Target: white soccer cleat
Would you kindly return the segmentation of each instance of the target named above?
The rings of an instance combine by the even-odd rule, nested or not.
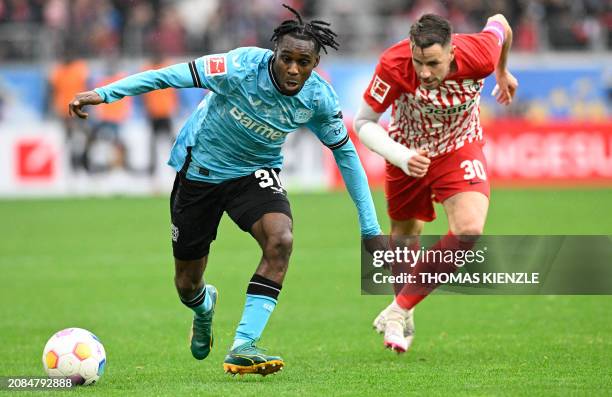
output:
[[[373,325],[373,327],[377,333],[382,334],[385,332],[386,320],[386,313],[388,309],[388,307],[381,311],[378,315],[374,320]]]
[[[403,317],[398,312],[398,316],[391,316],[387,321],[384,336],[384,346],[399,353],[403,353],[407,351],[409,346],[408,341],[404,338],[403,334],[404,324],[405,322]]]
[[[382,334],[385,332],[387,318],[394,305],[391,304],[378,314],[378,315],[373,322],[373,327],[377,333]],[[404,311],[405,324],[403,333],[405,337],[413,337],[415,333],[414,314],[414,308],[408,311]]]
[[[400,308],[394,302],[380,312],[373,322],[373,328],[379,333],[384,333],[384,343],[387,348],[391,348],[399,353],[405,352],[412,344],[415,332],[413,309],[407,311]]]

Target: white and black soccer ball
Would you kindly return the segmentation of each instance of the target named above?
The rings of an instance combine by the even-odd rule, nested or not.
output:
[[[92,385],[102,376],[106,363],[106,356],[104,347],[98,338],[92,333],[84,329],[78,328],[67,328],[56,333],[51,337],[45,346],[42,357],[43,365],[46,372],[50,377],[59,378],[67,378],[71,379],[73,385]]]

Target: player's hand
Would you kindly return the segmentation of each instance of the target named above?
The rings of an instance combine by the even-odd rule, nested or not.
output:
[[[389,236],[383,235],[378,235],[374,236],[364,237],[362,239],[363,245],[365,249],[370,255],[374,255],[374,251],[384,251],[389,250],[390,244],[389,240]]]
[[[496,72],[496,78],[497,84],[493,90],[492,95],[496,97],[497,102],[503,105],[509,105],[511,104],[519,84],[517,80],[508,70],[504,72]]]
[[[82,108],[87,105],[96,105],[100,104],[104,102],[101,96],[94,91],[87,91],[76,94],[75,98],[69,103],[69,112],[70,116],[76,115],[80,118],[85,119],[88,117],[88,113],[84,112]]]
[[[428,170],[431,161],[428,157],[428,149],[419,149],[416,154],[412,156],[409,160],[407,164],[407,172],[404,170],[408,175],[417,178],[421,178],[425,176]]]

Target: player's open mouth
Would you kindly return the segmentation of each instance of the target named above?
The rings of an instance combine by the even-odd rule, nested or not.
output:
[[[299,87],[299,83],[295,81],[287,81],[285,84],[288,88],[293,89]]]

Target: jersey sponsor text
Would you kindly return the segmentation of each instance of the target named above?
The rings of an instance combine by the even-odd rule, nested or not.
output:
[[[246,128],[252,131],[261,136],[269,139],[274,141],[285,136],[286,133],[276,130],[264,124],[258,122],[252,119],[245,114],[245,112],[241,111],[235,106],[229,112],[233,118]]]

